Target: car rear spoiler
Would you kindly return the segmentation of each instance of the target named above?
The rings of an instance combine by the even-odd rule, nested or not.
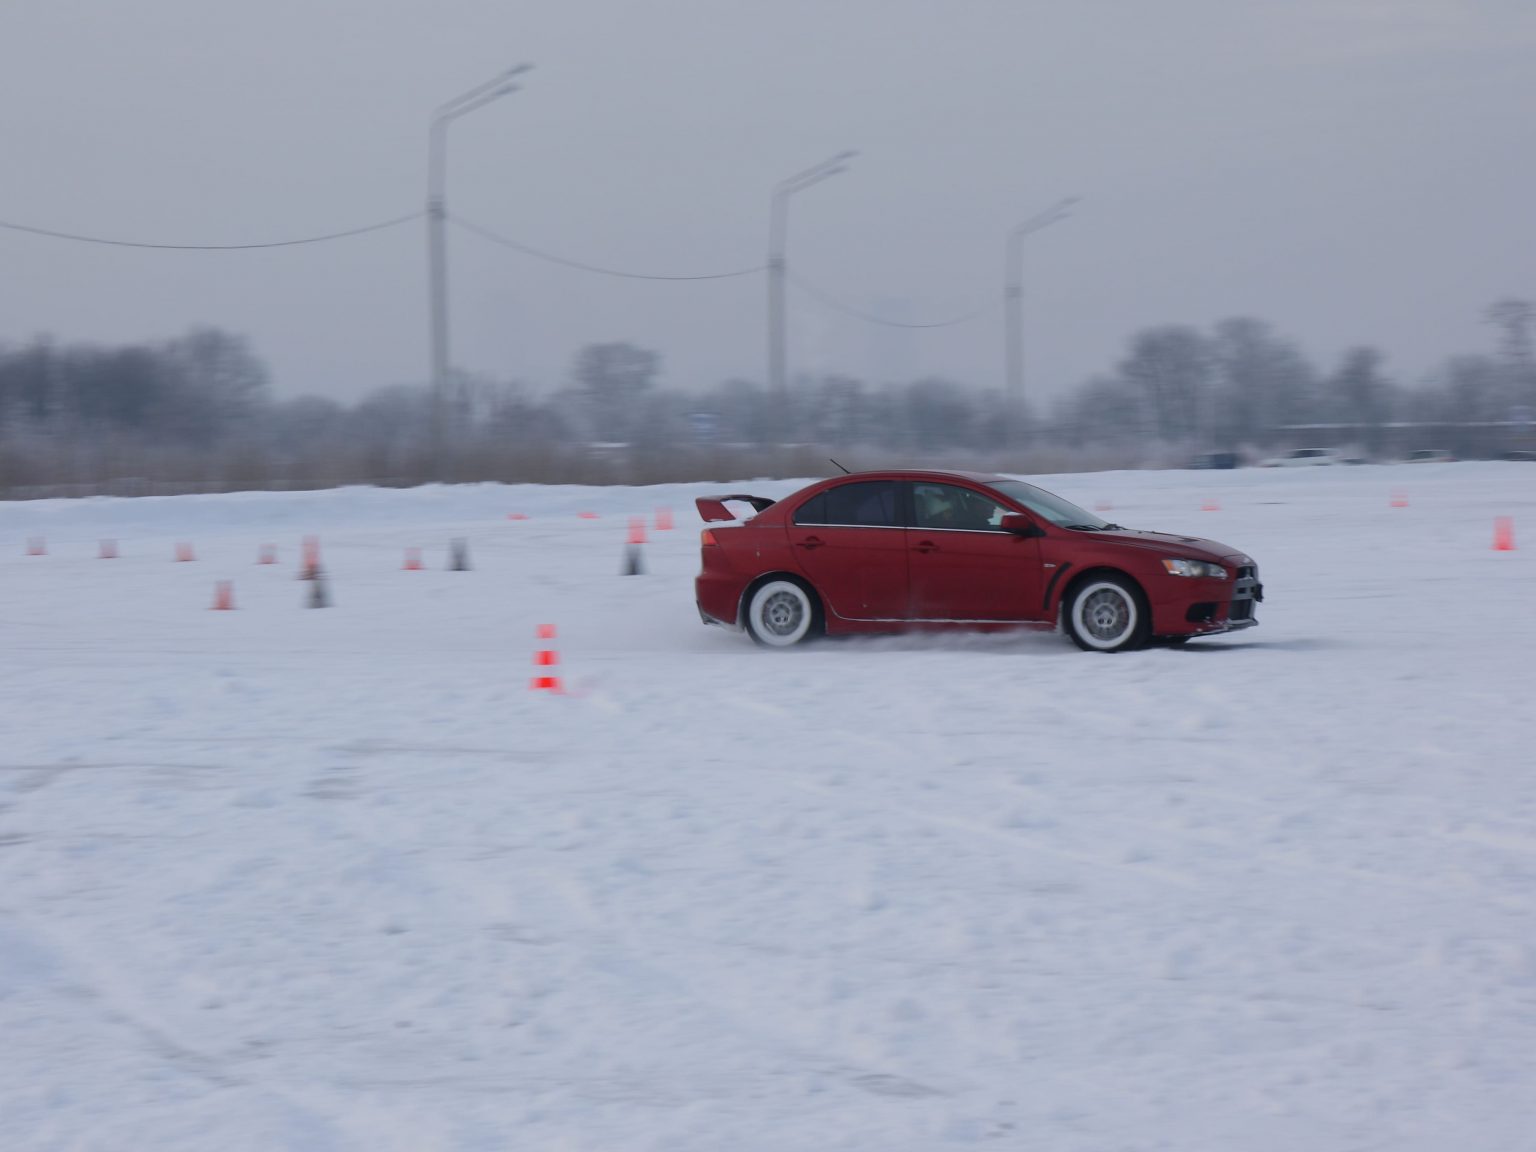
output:
[[[725,507],[725,502],[734,501],[748,503],[759,513],[772,506],[776,501],[770,498],[741,494],[730,494],[718,496],[696,498],[696,505],[702,519],[707,522],[731,521],[739,519]]]

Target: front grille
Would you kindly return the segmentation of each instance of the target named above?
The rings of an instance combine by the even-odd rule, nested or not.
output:
[[[1229,607],[1228,620],[1246,620],[1252,618],[1253,604],[1252,599],[1234,600]]]

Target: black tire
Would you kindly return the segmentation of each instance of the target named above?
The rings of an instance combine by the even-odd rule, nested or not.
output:
[[[814,592],[801,582],[787,576],[775,576],[762,582],[747,596],[744,613],[747,632],[755,643],[763,647],[781,649],[799,645],[821,634],[822,630],[821,608]]]
[[[1134,650],[1145,646],[1150,635],[1150,615],[1140,590],[1133,581],[1122,575],[1088,575],[1076,584],[1067,597],[1063,614],[1066,631],[1076,645],[1086,651],[1108,653]]]

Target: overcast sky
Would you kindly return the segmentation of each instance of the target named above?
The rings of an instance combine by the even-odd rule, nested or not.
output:
[[[1251,315],[1270,321],[1325,365],[1350,343],[1375,343],[1410,384],[1449,354],[1494,346],[1480,310],[1503,295],[1536,296],[1536,3],[1526,0],[354,0],[0,0],[0,221],[111,237],[174,243],[242,243],[329,232],[417,211],[424,205],[426,127],[430,109],[515,62],[535,63],[522,91],[455,122],[449,146],[449,210],[519,240],[583,261],[664,274],[710,273],[764,261],[769,190],[776,181],[846,147],[861,151],[848,172],[794,197],[789,262],[794,273],[856,306],[916,322],[991,307],[978,321],[926,332],[870,327],[791,290],[791,369],[888,379],[940,373],[987,386],[1001,382],[1003,241],[1010,226],[1068,194],[1083,197],[1072,218],[1027,240],[1028,391],[1039,400],[1112,366],[1137,327]],[[0,231],[0,341],[159,339],[204,322],[246,334],[272,366],[279,394],[315,392],[349,399],[382,384],[423,382],[428,372],[424,222],[321,246],[240,253],[157,252],[90,246]],[[669,386],[765,376],[764,285],[759,277],[695,283],[627,282],[555,267],[450,231],[454,363],[500,378],[559,383],[582,343],[626,339],[663,352]]]

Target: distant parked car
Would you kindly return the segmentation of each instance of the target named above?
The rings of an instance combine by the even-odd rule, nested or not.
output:
[[[1526,449],[1516,449],[1505,452],[1503,458],[1508,461],[1536,461],[1536,450]]]
[[[1271,457],[1260,462],[1260,467],[1299,467],[1339,465],[1349,462],[1339,450],[1334,448],[1298,448],[1279,456]]]
[[[1420,449],[1410,451],[1405,458],[1405,463],[1430,463],[1453,462],[1456,458],[1450,451],[1442,449]]]
[[[1232,469],[1237,467],[1239,463],[1238,453],[1227,451],[1213,451],[1198,454],[1191,458],[1188,467],[1192,469]]]

